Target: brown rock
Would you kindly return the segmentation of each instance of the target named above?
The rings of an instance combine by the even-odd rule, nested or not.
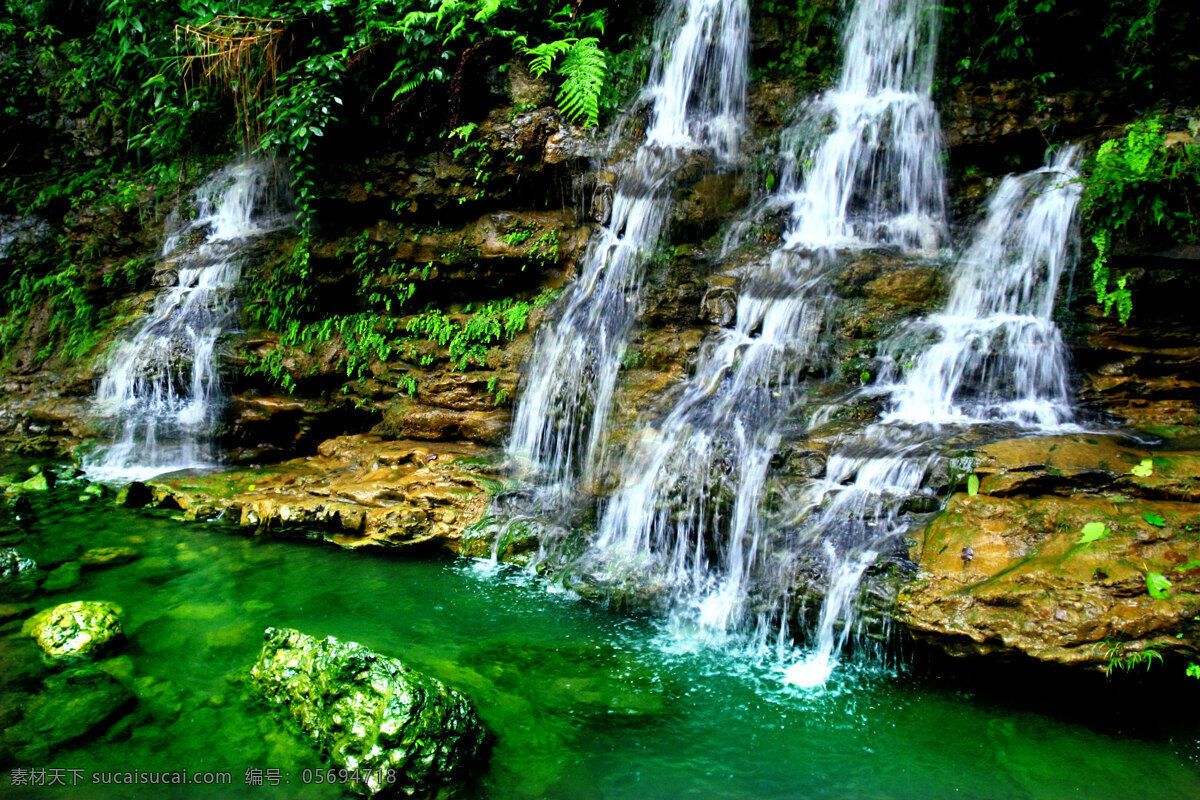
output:
[[[942,514],[914,536],[912,556],[920,566],[918,578],[901,592],[898,616],[916,637],[931,641],[954,655],[1023,655],[1058,663],[1106,669],[1112,659],[1152,649],[1194,659],[1200,652],[1200,636],[1192,622],[1200,608],[1200,497],[1192,486],[1200,476],[1200,454],[1172,452],[1151,453],[1132,449],[1114,437],[1076,435],[999,441],[981,449],[976,472],[984,475],[978,495],[955,494]],[[1146,580],[1153,573],[1167,577],[1172,586],[1166,597],[1151,597]],[[1083,527],[1102,522],[1106,534],[1096,541],[1081,543]],[[1150,476],[1131,473],[1148,458],[1153,464]]]
[[[876,302],[895,304],[918,305],[926,304],[938,298],[941,291],[940,277],[936,271],[924,268],[917,268],[894,272],[875,279],[865,285],[864,292],[869,299]]]
[[[377,436],[346,436],[322,442],[317,456],[288,462],[273,468],[160,481],[152,484],[158,504],[168,499],[182,508],[186,518],[207,519],[222,513],[244,527],[261,533],[318,532],[324,539],[345,547],[413,548],[426,547],[459,552],[463,530],[482,518],[496,482],[457,463],[465,457],[481,453],[468,445],[449,446],[405,441],[386,441]]]

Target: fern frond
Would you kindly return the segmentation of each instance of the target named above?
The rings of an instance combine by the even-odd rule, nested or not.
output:
[[[603,35],[605,31],[605,27],[607,20],[607,11],[602,9],[587,14],[582,17],[580,21],[580,30],[594,30]]]
[[[534,57],[529,64],[529,70],[534,77],[539,77],[551,70],[555,59],[559,56],[570,51],[572,47],[579,40],[572,38],[568,38],[541,44],[532,48],[526,48],[526,54]]]
[[[563,114],[571,121],[577,123],[581,121],[589,128],[598,124],[600,98],[607,74],[607,60],[604,51],[600,49],[598,38],[588,37],[575,42],[565,56],[557,71],[565,79],[556,101]]]
[[[475,21],[480,22],[485,22],[498,12],[504,0],[483,0],[479,4],[479,9],[474,17]]]

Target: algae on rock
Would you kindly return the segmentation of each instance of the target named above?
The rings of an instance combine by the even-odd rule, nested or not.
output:
[[[465,695],[359,644],[330,638],[318,639],[295,630],[267,628],[262,652],[251,672],[251,684],[265,701],[286,712],[338,767],[359,772],[362,779],[352,785],[355,790],[371,796],[379,794],[427,795],[449,781],[466,775],[484,755],[487,735],[471,701]]]

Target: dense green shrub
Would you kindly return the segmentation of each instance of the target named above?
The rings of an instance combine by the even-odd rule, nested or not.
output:
[[[77,356],[91,338],[102,306],[115,297],[115,286],[101,282],[98,262],[107,255],[65,233],[69,217],[86,208],[148,214],[155,201],[195,180],[199,171],[245,147],[269,152],[290,162],[302,221],[311,222],[316,189],[315,172],[328,153],[337,157],[352,138],[357,152],[369,137],[392,149],[435,142],[494,104],[474,101],[490,82],[481,78],[515,60],[532,60],[549,48],[566,48],[566,55],[551,64],[566,115],[592,125],[619,100],[605,87],[611,48],[628,45],[630,20],[641,20],[646,10],[641,3],[505,0],[0,0],[0,166],[0,215],[46,220],[54,233],[32,252],[0,261],[0,358],[6,357],[25,330],[31,312],[49,300],[54,310],[46,333]],[[623,73],[633,68],[629,58],[616,58]],[[297,307],[289,319],[304,319],[304,308]]]
[[[944,0],[941,7],[945,16],[943,57],[949,82],[1025,79],[1042,85],[1109,90],[1143,104],[1147,92],[1178,101],[1190,101],[1200,97],[1200,5],[1191,0]]]
[[[1106,314],[1116,308],[1123,324],[1132,312],[1132,295],[1127,286],[1128,276],[1113,276],[1109,267],[1109,258],[1117,241],[1131,241],[1148,248],[1168,247],[1175,244],[1200,242],[1200,224],[1196,204],[1200,195],[1200,146],[1193,138],[1200,133],[1200,119],[1190,120],[1191,131],[1170,131],[1161,115],[1150,115],[1128,126],[1123,134],[1104,143],[1089,161],[1089,175],[1083,210],[1086,232],[1098,254],[1092,264],[1092,286]]]

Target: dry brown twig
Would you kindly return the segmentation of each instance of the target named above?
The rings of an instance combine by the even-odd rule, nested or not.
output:
[[[185,81],[199,70],[199,80],[217,84],[231,94],[245,146],[251,147],[263,134],[260,113],[266,102],[274,96],[281,57],[280,48],[286,23],[284,19],[220,15],[200,25],[177,25],[175,30],[177,47],[182,42],[187,51],[179,56]]]

